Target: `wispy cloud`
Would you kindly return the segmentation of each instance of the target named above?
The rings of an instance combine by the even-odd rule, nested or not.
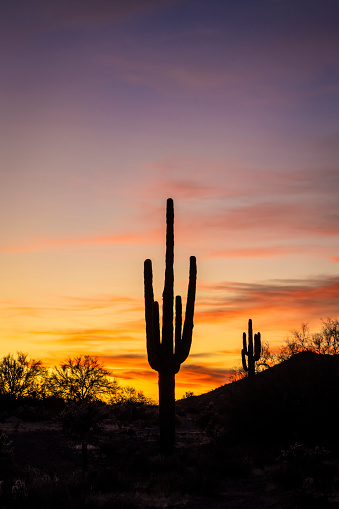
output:
[[[102,295],[104,296],[84,297],[56,296],[54,299],[59,303],[47,305],[24,305],[13,300],[9,299],[3,301],[0,307],[4,318],[16,316],[38,317],[39,318],[46,316],[51,317],[55,315],[66,314],[83,315],[92,312],[92,316],[97,312],[103,311],[112,312],[118,312],[120,316],[123,314],[130,314],[136,312],[143,314],[143,302],[139,299],[122,295]]]
[[[315,252],[312,237],[335,238],[339,235],[339,216],[337,208],[337,195],[339,191],[339,173],[335,169],[279,171],[234,168],[228,161],[220,162],[191,160],[173,156],[166,161],[157,161],[145,164],[149,171],[142,184],[142,200],[138,198],[140,190],[129,189],[129,194],[138,205],[138,212],[149,226],[155,214],[159,214],[159,197],[166,193],[180,203],[185,203],[185,213],[180,221],[180,227],[185,236],[209,239],[218,239],[219,248],[209,252],[216,257],[222,253],[227,256],[226,250],[220,247],[224,233],[228,233],[228,249],[232,256],[238,254],[229,242],[229,234],[238,239],[246,232],[247,254],[252,252],[254,257],[279,255],[271,241],[290,239],[289,245],[280,243],[280,254],[289,254],[302,249],[301,240]],[[245,246],[238,244],[239,253],[242,257],[245,252]],[[267,242],[271,244],[258,247],[258,242]],[[213,175],[213,186],[209,177],[210,171]]]
[[[56,3],[52,0],[28,0],[20,5],[21,16],[13,4],[9,2],[1,3],[1,27],[3,35],[3,40],[7,45],[21,43],[31,37],[42,32],[53,31],[66,27],[76,29],[82,28],[95,29],[119,21],[125,17],[136,14],[151,8],[158,8],[176,2],[177,0],[96,0],[60,0]]]
[[[123,244],[138,244],[151,243],[158,244],[162,239],[160,230],[154,229],[141,233],[132,233],[116,235],[98,236],[97,235],[67,238],[37,238],[21,245],[16,245],[12,244],[0,246],[0,252],[7,253],[18,253],[43,251],[67,248],[75,248],[85,246],[89,246]]]
[[[208,258],[232,258],[236,259],[243,258],[248,258],[252,259],[257,258],[265,258],[269,259],[288,256],[290,255],[307,256],[307,257],[311,256],[319,258],[327,259],[335,263],[339,261],[339,257],[333,256],[333,253],[339,250],[332,246],[324,246],[317,244],[301,244],[297,243],[294,245],[279,245],[259,247],[251,246],[234,249],[233,248],[213,251],[208,253]]]
[[[270,232],[270,237],[277,237],[281,238],[282,235],[301,235],[314,234],[322,236],[330,236],[339,235],[339,214],[335,212],[332,208],[320,211],[312,205],[308,203],[289,203],[269,201],[234,207],[233,209],[222,211],[214,216],[206,219],[202,226],[207,229],[223,229],[227,228],[228,231],[235,231]]]
[[[198,388],[203,386],[213,388],[223,385],[229,381],[228,376],[230,371],[228,370],[207,365],[195,364],[189,362],[183,364],[176,380],[176,385],[179,387],[187,388],[187,390]]]
[[[226,282],[214,285],[203,285],[204,290],[209,290],[213,296],[201,301],[196,310],[196,322],[227,322],[244,315],[246,319],[251,316],[260,314],[267,317],[269,321],[290,321],[292,317],[302,317],[306,321],[308,316],[320,318],[324,316],[337,316],[337,305],[339,294],[339,276],[327,276],[307,279],[279,280],[270,281],[259,283],[244,283]]]
[[[288,34],[282,33],[283,23],[276,24],[277,14],[272,12],[271,23],[261,24],[260,35],[253,30],[253,23],[247,27],[246,37],[239,38],[234,45],[233,29],[227,30],[222,25],[223,13],[221,12],[220,23],[214,23],[213,29],[209,31],[205,21],[198,26],[186,28],[185,32],[179,29],[175,37],[171,37],[155,34],[157,42],[145,40],[133,53],[127,50],[120,52],[107,52],[97,57],[97,61],[113,70],[123,80],[131,84],[147,86],[166,96],[181,93],[191,94],[212,93],[219,100],[257,104],[295,102],[305,98],[304,83],[308,84],[308,97],[313,97],[322,91],[322,80],[312,80],[312,76],[317,76],[325,66],[336,64],[336,49],[338,45],[338,36],[335,30],[326,29],[320,24],[312,29],[303,25],[302,16],[298,17],[298,22]],[[250,13],[251,19],[259,14],[260,8]],[[267,29],[267,25],[275,27],[274,34]],[[238,15],[235,8],[230,17]],[[292,21],[287,18],[286,26]],[[168,45],[173,50],[168,53]],[[245,28],[244,18],[240,17]],[[172,58],[175,51],[176,59]],[[228,52],[223,50],[228,46]]]
[[[73,329],[40,329],[26,331],[30,335],[34,338],[34,343],[46,343],[48,337],[56,346],[63,345],[68,345],[71,347],[76,344],[78,348],[85,348],[89,345],[97,344],[99,346],[106,343],[117,341],[121,344],[126,341],[139,341],[139,338],[136,338],[136,334],[144,333],[145,329],[144,320],[136,321],[131,320],[127,323],[124,323],[111,328],[95,328]],[[38,339],[42,337],[43,335],[43,339]]]

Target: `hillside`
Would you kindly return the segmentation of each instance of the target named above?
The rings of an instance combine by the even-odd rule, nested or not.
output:
[[[336,428],[339,387],[339,356],[321,355],[310,352],[302,352],[284,362],[256,375],[253,385],[246,379],[225,385],[210,392],[178,402],[178,410],[185,410],[196,416],[195,420],[201,422],[205,419],[204,426],[218,428],[235,439],[248,440],[256,440],[279,443],[290,443],[295,440],[337,444],[338,440]]]

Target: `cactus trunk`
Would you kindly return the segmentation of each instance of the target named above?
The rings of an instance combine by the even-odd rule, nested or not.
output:
[[[160,437],[160,449],[163,454],[168,455],[173,452],[175,441],[175,374],[172,372],[161,372],[160,370],[158,379],[159,387],[159,415]]]

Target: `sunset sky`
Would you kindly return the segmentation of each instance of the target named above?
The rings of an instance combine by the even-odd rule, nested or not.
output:
[[[0,356],[22,350],[52,366],[71,354],[97,354],[123,383],[143,390],[147,395],[156,396],[157,374],[147,365],[143,295],[143,261],[152,258],[156,300],[161,300],[164,278],[166,198],[173,197],[175,212],[175,292],[186,300],[190,254],[197,256],[198,278],[192,352],[177,376],[177,398],[189,390],[197,394],[227,383],[229,369],[240,364],[241,339],[249,317],[273,350],[283,343],[290,331],[307,321],[314,332],[321,328],[321,318],[339,318],[339,1],[333,0],[2,0],[0,6],[0,91],[1,237],[0,242],[1,300]]]

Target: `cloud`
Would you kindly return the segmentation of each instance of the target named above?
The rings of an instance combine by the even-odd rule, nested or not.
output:
[[[78,29],[80,28],[93,29],[114,23],[125,17],[136,14],[148,9],[157,8],[175,3],[179,0],[60,0],[56,2],[52,0],[5,0],[1,2],[0,23],[3,45],[7,49],[9,45],[20,43],[40,33],[54,31],[65,27]]]
[[[294,245],[279,245],[259,247],[250,246],[233,249],[227,249],[212,251],[208,253],[208,258],[232,258],[236,259],[243,258],[248,258],[252,259],[257,258],[266,258],[270,259],[279,257],[292,255],[305,256],[313,256],[321,258],[325,258],[335,263],[339,261],[339,257],[333,256],[333,251],[335,248],[327,246],[322,246],[319,244],[296,244]]]
[[[21,245],[4,245],[0,248],[0,252],[5,253],[16,253],[33,252],[60,249],[69,248],[75,248],[85,246],[90,246],[122,244],[146,244],[144,243],[157,244],[162,241],[161,231],[157,229],[155,229],[140,233],[133,233],[117,235],[88,236],[67,238],[45,238],[41,237],[32,240],[27,243]]]
[[[141,189],[129,189],[129,196],[133,198],[133,203],[138,206],[138,214],[145,224],[151,225],[155,215],[164,214],[164,209],[159,209],[159,196],[172,196],[184,210],[177,233],[184,239],[218,240],[218,249],[213,249],[213,244],[205,242],[204,251],[210,246],[210,256],[242,256],[265,257],[292,254],[307,250],[318,255],[327,257],[332,255],[327,249],[320,253],[321,244],[312,237],[333,238],[339,236],[339,216],[337,204],[337,197],[339,190],[339,173],[337,169],[276,171],[250,168],[244,169],[239,168],[228,161],[199,161],[195,159],[172,156],[166,159],[143,164],[149,170],[144,176]],[[305,144],[306,151],[315,140],[309,138]],[[227,237],[227,251],[222,245]],[[279,246],[271,245],[279,241]]]
[[[68,301],[71,303],[63,308],[70,311],[88,311],[100,309],[105,309],[119,306],[121,313],[121,309],[123,306],[125,312],[139,311],[144,309],[143,305],[139,299],[133,297],[121,295],[103,295],[105,296],[91,297],[79,297],[61,296],[60,298],[67,302]]]
[[[214,388],[228,382],[229,376],[229,370],[201,364],[187,362],[182,365],[180,370],[176,377],[176,388],[193,389],[200,391],[210,388]],[[99,355],[99,359],[106,365],[110,366],[117,377],[126,380],[145,381],[157,381],[158,373],[151,369],[148,364],[146,352],[142,354],[134,354],[105,356]]]
[[[333,236],[339,234],[339,213],[336,213],[332,208],[320,210],[315,208],[313,204],[305,203],[287,203],[283,201],[278,202],[269,200],[258,203],[254,203],[249,205],[239,206],[221,212],[213,217],[207,218],[205,222],[202,226],[207,229],[212,228],[220,229],[221,228],[237,232],[246,230],[260,232],[258,231],[270,232],[270,236],[275,238],[279,237],[283,234],[288,235],[297,233],[304,236],[308,234],[315,234],[321,236]]]
[[[287,103],[287,105],[326,93],[321,75],[325,67],[337,65],[338,32],[329,23],[322,25],[318,22],[311,28],[304,25],[303,17],[299,17],[297,22],[293,18],[293,29],[289,18],[285,24],[280,21],[280,13],[275,12],[268,23],[262,23],[267,15],[263,7],[258,9],[258,4],[246,22],[243,10],[229,9],[227,19],[222,11],[218,19],[218,2],[212,2],[215,13],[212,23],[209,27],[209,11],[204,18],[202,10],[200,20],[193,16],[195,22],[194,27],[189,23],[172,33],[166,29],[159,34],[156,30],[150,32],[150,38],[144,37],[142,44],[137,45],[131,50],[107,52],[96,58],[98,62],[107,67],[122,80],[130,84],[147,86],[166,96],[190,94],[190,98],[200,95],[213,93],[214,98],[232,106],[236,103],[238,108],[247,107],[249,103],[261,106],[266,103]],[[231,19],[238,32],[233,27],[225,28]],[[311,20],[319,19],[318,13],[312,13]],[[246,31],[241,38],[242,31]]]
[[[212,285],[202,285],[204,292],[208,290],[212,296],[205,300],[201,299],[196,309],[195,318],[196,323],[228,322],[242,316],[247,317],[255,315],[267,316],[268,321],[289,320],[293,317],[300,316],[307,320],[308,316],[320,318],[324,316],[336,316],[338,312],[337,307],[339,296],[339,276],[325,276],[306,279],[276,280],[259,283],[244,283],[228,282]]]
[[[237,249],[228,249],[220,251],[215,251],[210,253],[208,257],[217,258],[269,258],[283,256],[296,253],[300,254],[301,251],[305,252],[305,251],[309,252],[309,247],[300,248],[300,246],[274,246],[270,247],[262,247],[257,248],[253,247]]]
[[[42,11],[48,15],[48,19],[53,23],[58,23],[61,25],[88,27],[94,27],[100,24],[108,24],[127,16],[135,14],[141,11],[162,6],[173,3],[177,0],[81,0],[60,0],[56,3],[49,0],[48,12],[46,8],[46,0],[30,0]]]
[[[134,334],[139,333],[144,333],[145,329],[144,320],[136,321],[131,320],[126,323],[117,326],[113,328],[99,328],[69,329],[51,329],[31,330],[27,332],[33,336],[52,336],[53,340],[56,344],[65,343],[71,345],[76,343],[85,345],[89,343],[98,342],[103,342],[115,340],[122,341],[136,340]]]
[[[220,193],[220,188],[216,185],[213,186],[205,180],[207,180],[205,176],[200,174],[201,173],[197,167],[200,164],[194,158],[190,159],[184,159],[180,157],[175,158],[175,163],[170,161],[162,161],[151,163],[144,163],[141,168],[151,170],[152,174],[143,185],[143,197],[151,197],[157,194],[161,190],[165,189],[168,195],[178,199],[187,200],[214,197]],[[140,193],[140,186],[138,186],[138,196]],[[136,189],[133,193],[137,194]]]
[[[225,369],[204,365],[189,363],[189,362],[182,365],[179,373],[176,378],[176,385],[179,387],[183,387],[188,389],[196,387],[202,387],[202,386],[215,388],[228,382],[228,377],[229,371]]]

